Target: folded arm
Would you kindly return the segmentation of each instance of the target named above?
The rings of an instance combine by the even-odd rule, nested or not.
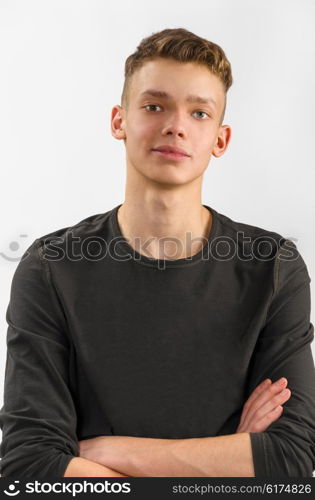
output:
[[[4,404],[0,414],[0,426],[3,430],[1,446],[1,477],[13,476],[23,478],[32,477],[62,477],[70,461],[79,454],[76,431],[77,417],[69,381],[69,359],[70,353],[67,326],[49,278],[45,263],[39,256],[39,243],[37,239],[24,255],[15,272],[12,283],[9,307],[7,311],[8,330],[7,335],[7,353],[4,394]]]
[[[109,436],[97,437],[98,445],[90,448],[88,453],[89,441],[92,445],[93,439],[81,442],[80,456],[89,456],[96,461],[130,476],[167,477],[254,477],[254,471],[251,450],[250,438],[248,433],[241,433],[227,436],[184,439],[162,439],[121,436]]]
[[[68,370],[70,353],[66,325],[50,280],[46,261],[40,258],[40,245],[37,239],[24,255],[16,270],[12,282],[10,301],[7,311],[7,355],[4,394],[4,404],[0,413],[0,426],[3,431],[1,446],[1,460],[0,464],[2,477],[12,476],[19,477],[120,477],[125,475],[95,462],[78,456],[78,442],[76,432],[77,416],[69,382]]]
[[[291,396],[284,408],[280,419],[274,422],[264,433],[250,432],[255,472],[256,477],[311,477],[315,466],[315,376],[314,363],[310,344],[314,337],[314,328],[310,321],[310,278],[306,266],[293,241],[281,247],[277,256],[274,272],[274,287],[264,326],[258,338],[249,368],[247,387],[249,394],[262,377],[268,376],[273,378],[284,377],[289,381]],[[288,248],[293,250],[293,258],[287,254]]]
[[[113,470],[98,463],[79,457],[73,457],[70,461],[67,467],[65,472],[64,477],[126,477],[125,475]]]
[[[183,439],[156,439],[122,436],[100,436],[95,438],[79,441],[80,456],[135,476],[218,476],[247,476],[251,477],[254,473],[250,441],[248,432],[252,431],[261,432],[267,429],[269,425],[281,416],[282,405],[290,398],[290,390],[286,395],[283,390],[286,386],[288,381],[282,378],[274,383],[267,379],[257,386],[244,405],[237,431],[238,434],[213,438]]]

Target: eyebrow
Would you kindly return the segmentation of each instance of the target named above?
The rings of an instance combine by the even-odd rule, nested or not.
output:
[[[211,97],[202,97],[197,95],[193,95],[191,94],[187,96],[186,101],[190,103],[208,104],[212,104],[216,107],[217,106],[215,100]],[[170,99],[172,98],[167,92],[159,90],[153,89],[148,89],[143,92],[142,92],[140,96],[142,97],[147,96],[155,97],[165,99]]]

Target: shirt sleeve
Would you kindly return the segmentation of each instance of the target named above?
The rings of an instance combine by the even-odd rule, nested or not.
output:
[[[282,377],[287,377],[291,398],[284,404],[282,416],[261,433],[250,433],[255,473],[255,477],[311,477],[315,466],[315,375],[314,364],[310,345],[314,337],[314,328],[310,321],[310,278],[305,264],[294,243],[286,239],[288,247],[293,250],[294,258],[288,258],[287,251],[282,246],[277,255],[274,270],[274,289],[265,324],[259,336],[251,362],[250,379],[247,397],[262,380],[269,377],[273,382]]]
[[[1,476],[34,477],[62,477],[69,462],[74,456],[78,456],[78,445],[76,433],[76,424],[77,420],[75,408],[69,385],[69,362],[70,342],[66,332],[66,321],[56,293],[49,277],[48,263],[40,254],[41,247],[40,240],[36,240],[25,253],[18,265],[13,277],[9,305],[7,311],[7,354],[5,371],[4,400],[0,415],[0,425],[3,431],[1,447]]]

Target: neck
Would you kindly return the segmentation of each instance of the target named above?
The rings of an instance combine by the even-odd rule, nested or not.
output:
[[[211,230],[212,220],[211,213],[201,203],[200,191],[194,190],[185,193],[185,188],[169,190],[156,190],[151,188],[133,191],[126,189],[125,201],[118,211],[118,221],[122,235],[127,239],[129,244],[140,253],[153,258],[170,260],[184,258],[194,255],[200,251],[205,244]]]

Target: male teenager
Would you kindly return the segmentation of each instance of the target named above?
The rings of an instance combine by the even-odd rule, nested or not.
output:
[[[36,240],[25,253],[14,275],[7,317],[9,327],[4,403],[1,413],[2,441],[2,474],[27,477],[80,476],[311,476],[314,468],[315,414],[315,376],[310,344],[313,339],[313,326],[310,322],[310,280],[305,263],[294,244],[276,233],[235,221],[201,202],[202,179],[212,155],[219,158],[228,147],[232,129],[223,123],[227,91],[232,83],[231,67],[221,47],[184,29],[166,29],[143,40],[134,54],[127,58],[121,106],[113,106],[111,124],[113,137],[125,142],[127,171],[125,202],[105,213],[91,216],[72,227],[55,231]]]

